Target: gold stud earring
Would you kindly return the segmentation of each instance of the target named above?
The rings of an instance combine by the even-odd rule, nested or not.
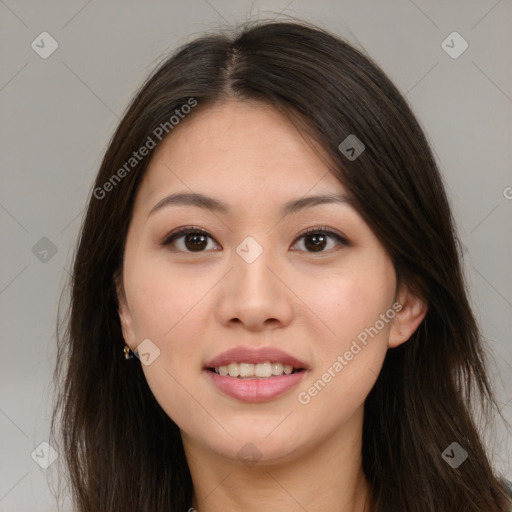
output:
[[[134,354],[128,345],[125,345],[124,350],[124,356],[126,360],[131,359],[133,358]]]

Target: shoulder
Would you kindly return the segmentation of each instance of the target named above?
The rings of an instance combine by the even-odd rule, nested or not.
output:
[[[506,490],[511,497],[512,497],[512,482],[503,478],[501,478],[501,481]]]

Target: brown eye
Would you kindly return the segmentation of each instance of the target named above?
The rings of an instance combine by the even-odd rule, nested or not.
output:
[[[160,245],[167,246],[171,245],[177,251],[189,253],[205,252],[213,248],[208,248],[209,240],[215,241],[207,232],[199,228],[187,227],[170,234]],[[304,233],[296,239],[302,241],[303,248],[299,249],[311,253],[319,253],[326,252],[337,245],[348,246],[349,244],[347,240],[336,232],[322,228],[316,228]],[[296,242],[294,247],[300,244]]]
[[[207,245],[207,236],[201,233],[189,233],[184,236],[184,243],[187,248],[192,251],[200,251],[204,249]]]
[[[327,244],[328,237],[323,234],[312,234],[305,237],[305,247],[313,252],[318,252],[323,250]]]
[[[337,245],[335,243],[329,244],[329,240],[334,240],[343,246],[347,246],[348,242],[344,237],[332,231],[320,228],[316,228],[302,234],[297,240],[304,240],[302,245],[305,247],[306,252],[328,252],[324,249],[330,249]]]
[[[184,228],[170,235],[162,242],[161,246],[166,246],[173,245],[178,250],[184,252],[204,252],[208,245],[208,239],[213,240],[207,232],[196,228]]]

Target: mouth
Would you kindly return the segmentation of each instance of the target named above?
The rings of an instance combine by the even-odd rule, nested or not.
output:
[[[204,375],[212,386],[224,395],[239,401],[252,403],[272,401],[288,394],[305,378],[309,368],[306,363],[286,352],[276,347],[261,347],[239,346],[222,353],[206,363],[203,368]]]
[[[233,362],[215,367],[207,367],[206,369],[219,375],[239,379],[266,379],[288,375],[306,371],[306,368],[300,367],[294,367],[288,364],[284,364],[280,362],[272,362],[268,361],[259,363],[237,362]]]

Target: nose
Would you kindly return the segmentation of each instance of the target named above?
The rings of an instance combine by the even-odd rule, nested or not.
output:
[[[222,282],[218,290],[219,295],[216,310],[217,320],[226,326],[240,325],[251,331],[256,332],[268,329],[272,330],[286,326],[291,322],[294,313],[293,306],[294,294],[287,285],[287,281],[285,273],[271,257],[270,251],[265,251],[254,261],[250,263],[247,262],[237,254],[233,255],[233,267]]]

